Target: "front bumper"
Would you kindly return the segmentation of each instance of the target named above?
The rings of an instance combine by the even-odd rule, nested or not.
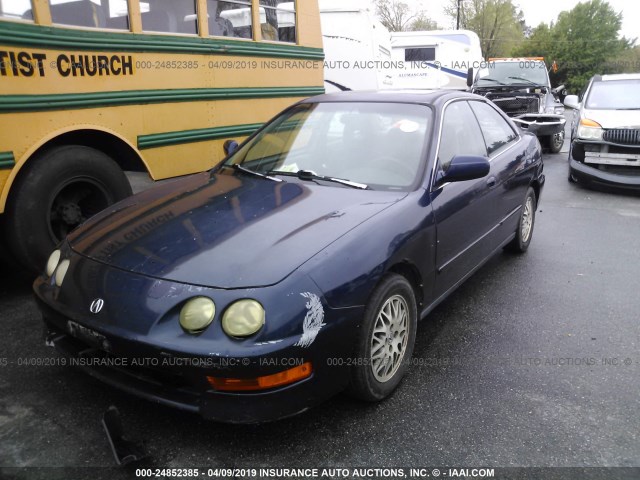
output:
[[[563,133],[565,128],[566,120],[563,115],[547,114],[528,114],[515,117],[511,119],[518,124],[522,129],[530,132],[538,136],[547,136],[554,135],[558,133]]]
[[[636,192],[640,192],[640,175],[625,175],[603,171],[571,158],[569,160],[569,170],[571,175],[579,182],[586,185],[607,187],[632,191]]]
[[[194,295],[205,295],[216,299],[221,313],[230,302],[248,296],[242,291],[216,291],[205,288],[193,288],[117,270],[73,254],[65,282],[59,290],[48,277],[40,276],[34,283],[35,298],[46,326],[47,343],[69,358],[69,364],[116,388],[156,403],[196,413],[208,419],[229,423],[259,423],[291,416],[313,407],[344,389],[350,380],[346,360],[352,353],[358,322],[364,307],[332,309],[323,302],[325,324],[311,343],[300,345],[306,299],[299,295],[284,295],[280,288],[253,289],[251,293],[272,313],[268,326],[251,339],[234,340],[223,334],[218,316],[207,330],[198,336],[184,334],[175,317],[182,303]],[[279,374],[308,363],[312,364],[312,375],[287,385],[249,391],[224,391],[209,382],[207,376],[222,379],[252,379]],[[316,287],[305,275],[288,279],[296,286],[282,285],[285,291],[312,291]],[[91,298],[103,297],[105,305],[98,315],[89,312]],[[88,281],[88,272],[96,273],[92,281]]]
[[[292,353],[288,347],[268,358],[226,357],[191,357],[183,353],[169,351],[159,345],[155,347],[106,335],[113,348],[120,351],[127,350],[129,355],[113,355],[70,334],[66,328],[67,320],[36,297],[46,324],[46,342],[69,360],[69,365],[75,366],[95,378],[120,390],[155,403],[198,414],[206,419],[228,423],[250,424],[272,421],[295,415],[321,403],[344,389],[349,381],[347,369],[336,366],[347,362],[330,362],[333,342],[318,337],[316,341],[319,347],[302,355]],[[310,360],[313,365],[313,372],[311,376],[298,382],[278,388],[256,392],[227,392],[214,390],[206,381],[206,376],[251,378],[269,371],[281,371]],[[324,332],[327,339],[333,335],[329,332]],[[281,368],[275,365],[288,365]]]

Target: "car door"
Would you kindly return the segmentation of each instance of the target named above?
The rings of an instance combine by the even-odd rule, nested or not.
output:
[[[435,298],[438,298],[460,282],[471,271],[486,258],[491,248],[485,239],[492,226],[490,190],[486,177],[482,179],[432,185],[431,200],[437,226]],[[486,156],[486,148],[480,127],[467,101],[463,100],[450,103],[444,109],[436,161],[434,178],[445,172],[454,156],[459,155],[473,155]]]
[[[528,187],[531,175],[527,171],[525,142],[521,141],[518,133],[497,109],[486,102],[478,101],[470,101],[469,103],[477,119],[484,138],[491,167],[487,180],[491,205],[491,221],[496,227],[490,239],[494,249],[500,247],[502,243],[511,233],[515,232],[519,218],[519,214]]]

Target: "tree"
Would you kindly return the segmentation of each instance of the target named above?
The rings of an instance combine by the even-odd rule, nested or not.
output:
[[[407,4],[398,0],[376,0],[375,2],[376,10],[382,24],[390,31],[397,32],[406,30],[411,21],[415,18]]]
[[[517,9],[511,0],[465,0],[460,5],[460,28],[474,31],[480,38],[483,55],[487,58],[507,55],[517,45],[523,41],[525,25],[523,13]],[[445,12],[456,21],[458,14],[458,0],[450,0],[450,4],[445,8]]]
[[[428,18],[424,12],[419,12],[413,21],[409,25],[408,30],[413,31],[421,31],[438,30],[439,28],[438,23]]]
[[[621,54],[616,57],[612,58],[612,60],[605,63],[603,73],[607,74],[622,73],[636,73],[640,71],[640,46],[636,46],[636,47],[624,50]]]
[[[579,4],[570,11],[564,11],[558,17],[557,23],[549,25],[541,24],[523,44],[514,49],[513,54],[519,56],[544,56],[549,61],[556,61],[559,67],[558,72],[551,74],[555,84],[564,83],[571,92],[579,92],[592,75],[616,71],[615,59],[624,57],[625,52],[630,49],[634,41],[619,37],[622,20],[622,15],[618,13],[604,0],[590,0]]]

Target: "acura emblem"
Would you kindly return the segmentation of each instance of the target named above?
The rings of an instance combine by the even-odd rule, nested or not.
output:
[[[104,300],[100,298],[95,298],[97,299],[93,300],[90,306],[90,312],[94,314],[98,314],[102,309],[104,305]]]

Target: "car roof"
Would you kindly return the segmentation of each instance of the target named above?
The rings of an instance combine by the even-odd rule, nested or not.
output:
[[[632,74],[613,74],[598,76],[594,77],[594,81],[605,81],[628,80],[640,80],[640,73],[634,73]]]
[[[539,62],[544,63],[544,57],[514,57],[512,58],[490,58],[485,62],[490,63],[506,63],[535,62]]]
[[[374,103],[378,102],[391,103],[409,103],[433,105],[439,104],[455,98],[485,99],[482,97],[462,91],[452,90],[411,90],[406,89],[402,90],[355,91],[349,91],[320,95],[304,100],[302,103],[339,102],[351,102]]]

